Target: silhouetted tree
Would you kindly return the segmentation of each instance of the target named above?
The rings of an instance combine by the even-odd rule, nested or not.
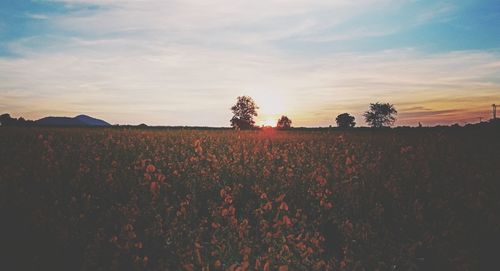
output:
[[[355,117],[347,113],[342,113],[336,117],[336,122],[338,127],[343,128],[351,128],[355,126],[356,125],[355,118]]]
[[[257,111],[258,107],[252,98],[247,96],[239,96],[235,105],[231,107],[231,109],[234,115],[230,121],[232,127],[242,129],[250,129],[254,127],[255,121],[252,119],[257,116],[258,116]]]
[[[278,121],[276,127],[280,129],[286,129],[291,128],[292,121],[286,116],[283,115]]]
[[[392,126],[396,119],[395,115],[397,114],[397,110],[395,109],[394,105],[387,103],[382,103],[377,102],[377,103],[370,103],[370,109],[364,113],[365,121],[373,127],[378,128],[386,126]]]
[[[18,118],[13,118],[10,116],[11,115],[7,113],[5,114],[0,115],[0,126],[25,126],[32,125],[35,123],[31,120],[27,120],[22,117]]]
[[[3,114],[1,115],[0,116],[0,124],[3,126],[13,126],[17,124],[17,119],[10,116],[10,114]]]
[[[0,125],[3,126],[8,126],[8,124],[7,124],[10,120],[11,119],[10,114],[4,114],[0,115]]]

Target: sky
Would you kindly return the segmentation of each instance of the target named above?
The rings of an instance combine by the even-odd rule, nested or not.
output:
[[[275,122],[281,114],[288,116],[295,126],[313,127],[335,125],[335,116],[345,112],[355,115],[358,126],[366,125],[362,116],[372,102],[390,102],[398,111],[397,125],[472,123],[491,118],[491,103],[500,103],[500,0],[490,0],[212,0],[0,0],[0,113],[9,113],[13,116],[36,119],[47,116],[71,116],[86,114],[117,124],[181,125],[196,126],[229,126],[232,115],[230,108],[241,94],[251,96],[260,108],[257,125]]]

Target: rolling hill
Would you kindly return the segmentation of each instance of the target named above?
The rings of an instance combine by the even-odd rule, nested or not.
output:
[[[98,119],[85,115],[79,115],[73,118],[67,117],[47,117],[37,120],[36,124],[40,125],[55,126],[110,126],[110,124],[105,121]]]

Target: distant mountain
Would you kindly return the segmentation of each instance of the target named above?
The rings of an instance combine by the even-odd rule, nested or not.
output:
[[[78,120],[86,124],[86,125],[95,126],[110,126],[110,124],[105,121],[98,119],[85,115],[79,115],[74,118],[74,119]]]
[[[67,117],[47,117],[40,119],[35,122],[36,124],[40,125],[69,126],[110,126],[110,124],[102,120],[98,119],[85,115],[79,115],[73,118]]]

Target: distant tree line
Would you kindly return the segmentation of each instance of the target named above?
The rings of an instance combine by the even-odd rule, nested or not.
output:
[[[254,117],[257,117],[259,108],[253,99],[248,96],[239,96],[235,105],[231,107],[233,115],[230,121],[231,127],[244,130],[258,128],[255,124]],[[380,128],[393,126],[396,120],[396,116],[398,112],[393,104],[376,102],[377,103],[370,103],[369,108],[363,115],[365,122],[370,126],[374,128]],[[31,120],[27,120],[22,117],[16,118],[11,117],[8,113],[0,115],[0,126],[27,126],[34,125],[37,123]],[[338,127],[346,129],[355,127],[356,125],[355,117],[348,113],[341,113],[334,119]],[[287,115],[283,115],[277,120],[276,127],[278,129],[288,129],[292,128],[292,121]],[[499,125],[500,123],[500,119],[493,119],[488,123]],[[146,127],[146,124],[142,124],[138,127]],[[418,127],[422,127],[420,121]],[[453,126],[459,126],[457,123]]]
[[[22,117],[18,118],[13,118],[9,115],[11,114],[4,114],[0,115],[0,126],[24,126],[33,125],[34,123],[35,122],[31,120],[27,120]]]
[[[247,96],[239,96],[235,105],[231,109],[233,113],[233,117],[230,121],[233,128],[245,130],[246,129],[252,129],[256,128],[254,118],[258,116],[257,110],[259,108],[251,97]],[[368,110],[363,114],[366,122],[372,127],[379,128],[392,126],[396,120],[397,111],[393,104],[376,102],[378,103],[371,103]],[[352,128],[356,126],[355,117],[347,113],[343,113],[338,115],[335,120],[339,128]],[[292,127],[292,120],[284,115],[277,121],[276,128],[281,129],[288,129]]]

